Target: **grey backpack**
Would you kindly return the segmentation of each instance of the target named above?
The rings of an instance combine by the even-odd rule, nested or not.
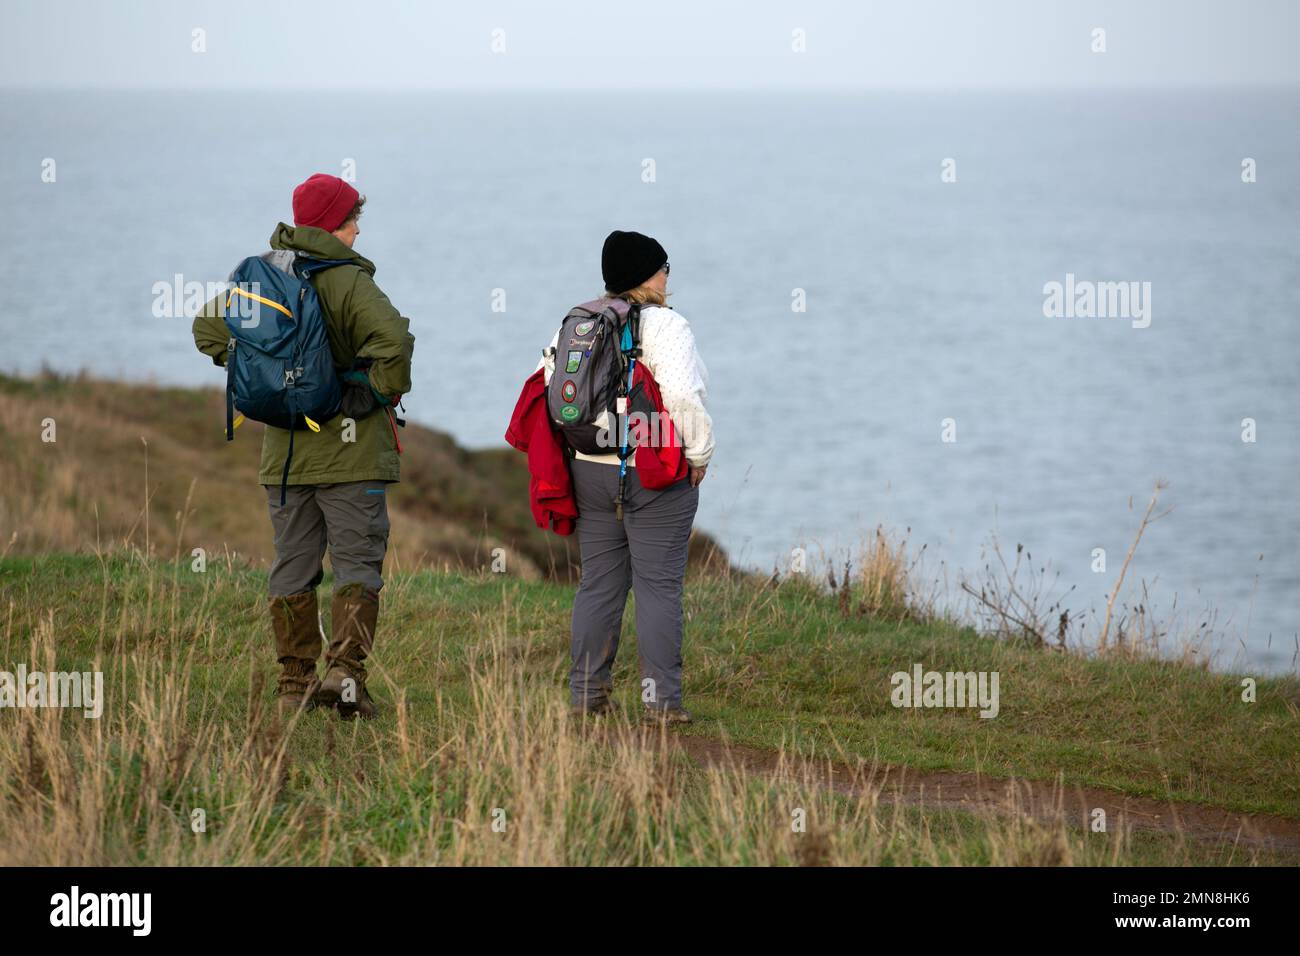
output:
[[[622,298],[601,298],[576,306],[569,311],[560,328],[554,352],[555,368],[547,388],[548,411],[553,424],[563,435],[571,448],[585,454],[607,454],[620,451],[617,424],[617,399],[627,394],[628,360],[639,355],[639,327],[640,305],[631,306]]]

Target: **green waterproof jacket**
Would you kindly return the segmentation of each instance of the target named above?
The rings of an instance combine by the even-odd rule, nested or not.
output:
[[[280,222],[271,238],[271,248],[296,250],[316,258],[348,262],[319,272],[311,279],[327,316],[327,333],[337,370],[347,371],[357,359],[372,359],[368,372],[372,389],[390,400],[409,391],[414,338],[409,331],[409,320],[403,317],[374,282],[375,264],[353,251],[332,234],[316,227],[292,227]],[[399,461],[394,422],[382,408],[348,426],[341,414],[321,424],[320,432],[296,431],[288,485],[336,483],[367,480],[398,481]],[[193,337],[199,350],[224,367],[230,334],[221,316],[221,296],[201,308],[193,323]],[[289,443],[288,430],[265,426],[258,482],[279,486]]]

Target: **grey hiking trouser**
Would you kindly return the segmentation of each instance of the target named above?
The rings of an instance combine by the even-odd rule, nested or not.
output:
[[[382,570],[390,527],[386,507],[386,481],[371,480],[329,484],[287,486],[285,504],[280,506],[280,486],[266,486],[270,516],[274,532],[275,558],[269,575],[269,592],[273,598],[314,590],[323,579],[323,559],[328,549],[337,589],[355,583],[378,591],[382,586]]]
[[[698,504],[698,489],[685,479],[661,491],[643,489],[634,467],[627,468],[623,521],[616,520],[614,503],[618,490],[618,466],[575,459],[570,463],[579,514],[577,526],[581,555],[581,582],[573,605],[570,686],[573,706],[591,707],[606,699],[611,689],[611,670],[619,643],[622,619],[629,587],[635,594],[635,615],[642,676],[642,698],[655,707],[681,707],[682,695],[683,583],[686,569],[689,537]],[[645,678],[654,681],[647,689]]]

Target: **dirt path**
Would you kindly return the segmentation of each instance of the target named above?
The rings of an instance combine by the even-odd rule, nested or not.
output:
[[[925,771],[899,766],[863,764],[859,769],[835,761],[795,761],[785,757],[787,771],[807,766],[829,788],[851,796],[874,792],[881,803],[1014,815],[1023,814],[1045,821],[1065,820],[1068,824],[1089,828],[1094,808],[1104,808],[1109,831],[1121,825],[1134,829],[1182,834],[1189,838],[1264,848],[1300,855],[1300,820],[1265,814],[1242,813],[1220,807],[1135,796],[1100,787],[1062,786],[1050,781],[996,778],[974,773],[945,771]],[[775,775],[780,768],[781,756],[773,751],[696,736],[668,734],[667,744],[681,751],[701,766],[730,766],[749,773]],[[653,732],[646,740],[664,741],[663,736]]]

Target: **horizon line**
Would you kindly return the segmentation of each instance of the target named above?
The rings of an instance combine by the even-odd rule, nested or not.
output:
[[[498,85],[385,86],[381,85],[344,85],[335,87],[266,85],[216,85],[192,86],[61,84],[0,84],[0,92],[99,93],[309,93],[317,94],[380,93],[407,94],[450,93],[512,93],[542,95],[554,94],[667,93],[681,94],[718,93],[833,93],[850,94],[873,93],[1011,93],[1285,91],[1300,92],[1300,82],[1241,81],[1213,83],[1127,83],[1024,85],[1003,84],[951,86],[913,84],[892,86],[859,86],[832,84],[782,85],[764,84],[692,86],[686,85],[653,85],[606,87],[599,89],[572,86]]]

